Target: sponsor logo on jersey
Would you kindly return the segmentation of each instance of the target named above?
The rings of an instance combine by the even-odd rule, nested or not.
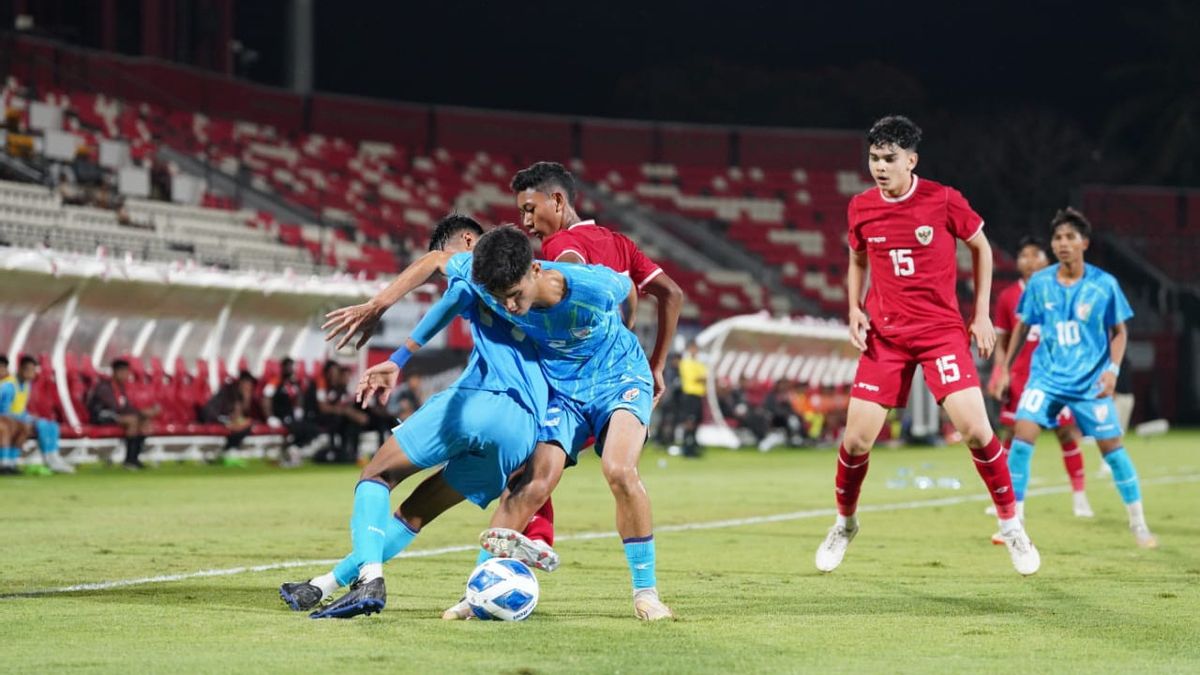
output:
[[[855,384],[855,387],[864,389],[870,391],[875,392],[879,392],[880,388],[879,386],[863,382],[859,382]]]
[[[631,388],[622,393],[622,400],[626,402],[631,402],[638,398],[640,394],[640,390],[637,388]]]
[[[1093,407],[1094,414],[1098,422],[1102,423],[1105,422],[1108,416],[1109,410],[1107,405],[1098,404]]]
[[[934,235],[934,230],[932,226],[926,225],[918,227],[915,231],[915,235],[919,243],[924,246],[930,244]]]
[[[867,239],[868,243],[886,243],[886,237],[868,237]]]
[[[1090,314],[1092,307],[1091,303],[1079,303],[1076,308],[1076,316],[1081,321],[1086,321]]]

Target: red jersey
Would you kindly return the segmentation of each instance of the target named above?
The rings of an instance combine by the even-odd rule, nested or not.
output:
[[[996,305],[994,326],[997,333],[1013,334],[1017,321],[1017,308],[1025,286],[1025,281],[1021,280],[1007,288],[999,294]],[[1035,325],[1030,327],[1026,340],[1021,351],[1012,365],[1012,378],[1024,381],[1027,377],[1030,371],[1032,356],[1040,341],[1040,326]]]
[[[872,328],[885,337],[963,325],[956,294],[956,239],[969,240],[981,232],[984,222],[957,190],[913,175],[911,188],[902,196],[891,199],[874,187],[852,198],[848,207],[849,245],[854,251],[867,252],[871,274],[865,310],[870,318]]]
[[[607,228],[596,225],[595,220],[587,220],[575,224],[554,234],[543,240],[541,254],[544,259],[552,261],[569,252],[577,254],[585,264],[598,264],[630,277],[640,292],[650,280],[662,273],[662,269],[642,252],[632,240]]]

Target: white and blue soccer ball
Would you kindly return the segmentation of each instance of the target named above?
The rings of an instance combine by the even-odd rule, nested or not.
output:
[[[466,591],[466,601],[477,618],[485,620],[519,621],[527,618],[536,607],[539,596],[539,583],[530,568],[518,560],[503,558],[491,558],[478,566],[469,576]]]

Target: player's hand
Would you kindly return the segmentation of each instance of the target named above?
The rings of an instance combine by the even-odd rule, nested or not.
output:
[[[985,359],[990,358],[995,345],[995,332],[990,318],[986,316],[979,316],[974,319],[970,325],[969,332],[974,339],[979,349],[980,356]]]
[[[850,341],[855,347],[861,351],[865,351],[867,348],[866,342],[867,334],[870,329],[870,322],[868,316],[860,308],[850,309],[848,317]]]
[[[1002,369],[994,373],[989,383],[989,394],[998,401],[1003,401],[1010,384],[1010,375],[1008,371]]]
[[[386,308],[376,305],[372,300],[361,304],[337,309],[326,314],[326,320],[322,327],[325,332],[325,341],[330,341],[342,335],[335,348],[339,350],[352,340],[356,333],[362,333],[354,349],[361,349],[368,341]]]
[[[653,390],[652,409],[657,407],[665,391],[665,381],[662,369],[657,369],[652,371],[652,376],[654,381]]]
[[[400,370],[396,364],[389,360],[375,365],[363,372],[356,388],[355,399],[364,409],[369,407],[374,399],[384,406],[398,382]]]
[[[1098,382],[1100,387],[1100,391],[1096,398],[1104,398],[1114,396],[1117,376],[1111,372],[1106,371],[1102,373]]]

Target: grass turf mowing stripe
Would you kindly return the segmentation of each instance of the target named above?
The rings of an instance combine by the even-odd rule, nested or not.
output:
[[[7,599],[66,593],[109,590],[133,586],[180,581],[190,579],[336,564],[340,559],[288,561],[256,565],[102,582],[86,583],[50,589],[39,589],[0,595],[0,599]],[[824,508],[762,516],[660,526],[655,528],[656,533],[682,532],[746,526],[832,516],[836,514],[836,508]],[[974,494],[887,504],[859,506],[859,513],[888,512],[990,501],[988,494]],[[476,550],[476,546],[461,545],[441,548],[402,552],[397,558],[423,558]],[[1169,476],[1141,480],[1141,485],[1157,485],[1200,482],[1200,474]],[[616,531],[571,533],[555,537],[559,541],[577,541],[616,537]],[[1068,484],[1030,489],[1026,498],[1067,493],[1072,487]]]

